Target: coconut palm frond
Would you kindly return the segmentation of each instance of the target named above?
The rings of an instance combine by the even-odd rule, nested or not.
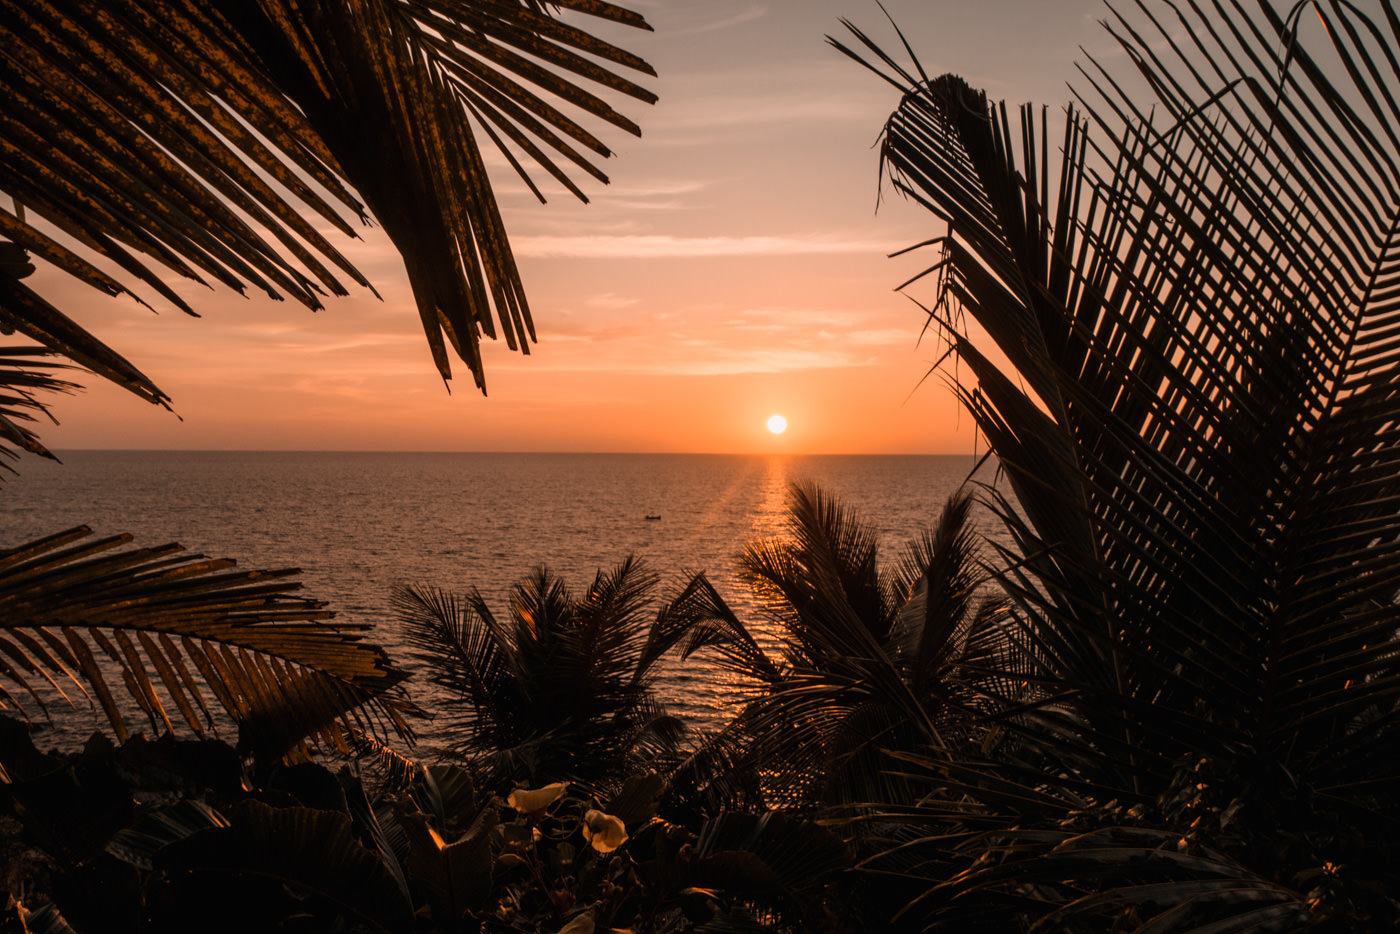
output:
[[[645,650],[654,633],[659,638],[667,627],[665,617],[654,617],[650,624],[647,620],[650,598],[660,579],[634,556],[629,555],[610,571],[598,571],[592,584],[576,604],[578,626],[566,632],[578,644],[570,650],[585,667],[579,674],[597,677],[625,692],[631,692],[630,684],[637,684],[647,679],[649,665],[643,668],[643,662],[653,656]]]
[[[480,729],[479,720],[508,723],[513,711],[523,709],[524,699],[519,692],[526,687],[513,667],[513,644],[475,592],[464,602],[439,589],[412,585],[394,589],[391,599],[414,656],[429,681],[441,691],[441,699],[432,705],[444,728],[452,732],[464,730],[474,732]],[[477,705],[489,705],[490,713],[484,716],[477,713]]]
[[[540,566],[511,590],[508,617],[499,621],[477,590],[460,600],[435,589],[398,587],[393,600],[417,658],[443,696],[435,704],[446,712],[461,739],[459,753],[489,768],[494,783],[522,778],[538,781],[565,780],[607,784],[618,767],[646,754],[664,760],[674,754],[685,727],[665,712],[651,692],[651,667],[665,651],[685,641],[698,618],[677,610],[675,600],[648,619],[648,610],[658,579],[641,561],[629,556],[610,571],[599,571],[586,591],[578,597],[548,569]]]
[[[717,647],[720,665],[749,679],[757,691],[733,726],[710,738],[684,764],[677,780],[705,807],[714,807],[728,789],[748,797],[759,774],[768,804],[802,809],[867,807],[874,802],[903,801],[909,793],[906,781],[891,768],[886,750],[941,747],[968,730],[968,715],[990,689],[982,681],[1004,682],[1007,674],[988,660],[1004,657],[1010,649],[1003,606],[983,592],[987,577],[971,522],[971,493],[964,490],[949,500],[934,529],[909,547],[897,569],[883,566],[874,530],[832,496],[812,485],[795,484],[790,492],[788,537],[752,542],[741,557],[741,568],[765,608],[770,635],[783,647],[779,661],[768,656],[706,581],[691,594],[688,606],[704,623],[696,635]]]
[[[45,395],[74,392],[82,387],[54,374],[70,368],[51,359],[52,353],[33,347],[0,347],[0,480],[15,469],[8,463],[27,453],[55,460],[55,456],[42,444],[30,425],[41,418],[52,420]]]
[[[744,578],[782,628],[789,664],[800,665],[822,658],[840,656],[870,657],[877,651],[892,622],[893,601],[888,580],[879,564],[875,533],[827,493],[808,484],[795,483],[789,488],[788,537],[748,543],[739,561]]]
[[[643,656],[644,667],[648,669],[663,654],[683,641],[682,660],[695,653],[705,649],[710,662],[744,678],[766,681],[777,675],[778,666],[758,644],[754,636],[723,599],[703,571],[690,576],[686,584],[671,601],[658,612],[657,623]]]
[[[760,764],[749,733],[741,716],[727,722],[719,729],[703,734],[693,748],[675,764],[668,776],[667,808],[672,812],[678,811],[687,817],[710,816],[730,810],[757,811],[766,807]]]
[[[655,74],[645,62],[580,28],[581,18],[646,29],[641,17],[606,3],[567,3],[569,14],[532,0],[459,3],[379,0],[348,5],[330,2],[125,0],[97,5],[6,0],[0,23],[0,82],[8,102],[0,121],[0,189],[15,202],[15,210],[0,209],[0,236],[105,294],[153,295],[191,314],[195,310],[165,278],[170,274],[243,292],[249,288],[319,309],[325,295],[346,295],[345,281],[370,286],[327,235],[355,236],[352,221],[378,220],[403,257],[436,366],[449,379],[448,346],[485,386],[477,340],[485,333],[525,352],[535,335],[486,167],[485,148],[496,147],[533,188],[524,164],[534,163],[579,196],[573,170],[607,181],[593,162],[610,151],[584,124],[601,123],[635,134],[638,127],[613,109],[608,99],[655,100],[624,74]],[[151,382],[30,288],[0,276],[0,328],[19,331],[156,403],[167,399]]]
[[[1056,130],[1042,109],[1010,114],[958,79],[900,67],[862,32],[843,50],[907,91],[883,136],[883,170],[895,188],[945,220],[930,308],[968,379],[956,384],[1015,493],[999,510],[1013,545],[1001,580],[1010,598],[1025,678],[1021,695],[1001,697],[1005,768],[1019,780],[1076,790],[1100,823],[1127,820],[1122,808],[1202,845],[1217,839],[1230,869],[1181,870],[1189,880],[1235,879],[1242,901],[1203,893],[1198,912],[1163,919],[1153,930],[1226,929],[1252,916],[1236,912],[1249,898],[1287,914],[1306,902],[1315,917],[1364,915],[1336,891],[1359,892],[1374,881],[1361,874],[1310,900],[1276,889],[1309,858],[1365,866],[1379,842],[1365,835],[1293,858],[1266,854],[1268,840],[1313,840],[1329,822],[1394,828],[1400,771],[1385,756],[1400,719],[1400,484],[1396,232],[1400,229],[1399,18],[1391,3],[1299,2],[1285,18],[1268,2],[1188,3],[1141,3],[1107,23],[1131,72],[1119,75],[1093,61],[1082,69],[1087,89]],[[1105,897],[1080,904],[1146,920],[1154,904],[1145,881],[1103,874],[1056,898]],[[1060,843],[1007,843],[1053,863]],[[1024,880],[1004,889],[1033,919]],[[1211,805],[1233,816],[1207,822]]]
[[[233,719],[248,750],[262,756],[286,756],[306,738],[344,750],[346,731],[412,738],[409,717],[416,713],[397,686],[406,675],[393,667],[381,649],[360,641],[367,626],[334,622],[322,602],[294,596],[296,570],[238,571],[231,560],[185,555],[179,545],[132,549],[127,535],[92,540],[89,528],[78,528],[0,553],[0,702],[23,710],[21,697],[41,706],[80,698],[100,708],[118,737],[125,740],[131,729],[122,710],[140,710],[155,733],[187,728],[201,736],[217,726],[220,713]]]
[[[1121,730],[1152,735],[1152,708],[1174,710],[1197,729],[1176,739],[1187,749],[1247,742],[1319,777],[1372,761],[1353,734],[1389,730],[1394,716],[1396,594],[1400,591],[1400,447],[1394,443],[1400,396],[1393,389],[1392,223],[1400,214],[1400,146],[1383,115],[1395,83],[1360,63],[1384,61],[1400,38],[1346,5],[1311,4],[1328,27],[1332,64],[1319,65],[1265,3],[1254,24],[1236,7],[1214,15],[1191,8],[1195,49],[1178,48],[1178,35],[1150,19],[1140,34],[1120,20],[1114,33],[1158,98],[1151,118],[1104,73],[1087,73],[1101,96],[1088,121],[1071,111],[1057,161],[1048,150],[1044,118],[1026,108],[1018,124],[951,76],[915,87],[887,127],[883,158],[896,185],[949,215],[953,239],[937,305],[959,353],[979,379],[961,390],[1013,484],[1025,520],[1009,520],[1026,553],[1020,599],[1052,661],[1048,670],[1102,697]],[[1023,383],[1012,383],[956,326],[957,311],[977,319]],[[1194,54],[1207,55],[1216,75],[1193,71]],[[1089,144],[1089,122],[1097,123],[1110,142]]]

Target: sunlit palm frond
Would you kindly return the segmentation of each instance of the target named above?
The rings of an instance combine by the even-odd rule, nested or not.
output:
[[[534,163],[579,196],[573,169],[607,181],[593,161],[610,151],[585,125],[594,121],[636,134],[637,126],[614,109],[608,99],[655,100],[624,73],[655,74],[645,62],[580,28],[583,18],[648,29],[642,17],[603,2],[536,3],[531,0],[312,2],[198,2],[191,0],[123,0],[95,5],[6,0],[0,22],[0,80],[7,102],[0,120],[0,189],[16,206],[0,209],[0,235],[104,294],[154,295],[189,314],[195,310],[165,278],[170,275],[321,307],[323,296],[346,294],[342,280],[369,285],[327,236],[354,236],[353,220],[378,220],[403,257],[433,357],[444,379],[450,376],[448,345],[485,386],[477,340],[500,334],[512,348],[527,350],[534,328],[487,171],[485,147],[496,147],[528,182],[524,163]],[[15,329],[152,401],[166,400],[151,382],[27,286],[0,276],[0,329]]]
[[[250,753],[282,757],[307,738],[345,750],[344,729],[412,738],[408,718],[414,711],[397,686],[405,675],[393,667],[381,649],[361,641],[366,626],[333,622],[323,603],[293,596],[296,571],[237,571],[232,561],[184,555],[180,546],[129,549],[130,535],[90,541],[90,529],[79,528],[0,553],[0,702],[23,710],[21,696],[41,705],[75,696],[100,707],[118,738],[126,739],[130,729],[122,709],[141,711],[155,733],[187,727],[199,735],[216,726],[221,711],[235,722]]]

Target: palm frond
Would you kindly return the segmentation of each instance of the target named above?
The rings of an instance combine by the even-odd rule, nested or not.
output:
[[[513,712],[525,704],[521,692],[529,689],[514,667],[513,644],[475,592],[464,604],[440,589],[410,585],[394,589],[391,599],[417,663],[441,694],[431,706],[441,719],[445,732],[467,731],[474,733],[481,728],[480,720],[508,723]],[[478,713],[479,706],[490,712]]]
[[[18,207],[0,211],[0,235],[106,295],[153,293],[188,314],[195,311],[163,278],[169,273],[242,292],[250,288],[318,309],[325,295],[346,295],[343,279],[368,288],[368,282],[321,231],[354,237],[353,220],[378,220],[403,256],[433,358],[444,379],[450,378],[449,346],[485,387],[478,342],[482,334],[527,352],[534,326],[487,173],[483,147],[495,146],[538,193],[522,162],[533,162],[581,198],[570,169],[607,181],[592,160],[610,151],[584,124],[596,122],[635,134],[639,129],[609,105],[608,98],[656,99],[624,74],[655,74],[644,61],[574,25],[581,16],[633,28],[649,28],[640,16],[603,2],[566,3],[570,17],[534,0],[476,0],[466,3],[377,0],[348,5],[331,2],[130,0],[95,5],[7,0],[0,21],[0,83],[8,102],[0,121],[0,188]],[[0,326],[16,329],[154,402],[165,395],[131,366],[94,366],[121,360],[82,327],[53,327],[58,312],[37,294],[1,276]]]
[[[1006,674],[988,663],[1010,652],[1002,605],[981,592],[986,579],[971,521],[971,493],[964,491],[950,499],[935,529],[910,546],[897,570],[881,566],[875,533],[862,520],[827,493],[811,485],[793,485],[789,510],[789,538],[753,541],[740,559],[744,574],[767,610],[772,634],[784,647],[781,659],[770,659],[709,584],[698,579],[686,596],[685,611],[697,613],[703,625],[696,637],[718,649],[718,664],[751,680],[759,690],[733,725],[708,739],[682,766],[685,787],[709,808],[728,788],[747,796],[759,775],[768,804],[802,809],[867,807],[871,802],[903,800],[909,794],[904,779],[889,769],[885,750],[942,747],[967,730],[968,714],[990,688],[980,681],[1005,682]]]
[[[154,857],[156,866],[187,888],[180,895],[207,908],[212,888],[225,896],[219,909],[238,927],[259,928],[282,926],[288,916],[305,912],[299,903],[313,896],[341,917],[365,929],[380,932],[403,930],[411,915],[411,902],[380,856],[355,838],[347,814],[308,807],[272,807],[254,799],[228,806],[224,825],[201,830],[163,848]],[[295,895],[281,903],[265,896],[262,887],[269,878]]]
[[[1291,767],[1333,770],[1358,744],[1347,741],[1365,710],[1382,731],[1394,718],[1395,631],[1397,486],[1389,283],[1400,149],[1379,122],[1392,91],[1381,71],[1318,66],[1266,3],[1255,26],[1237,5],[1213,15],[1193,5],[1179,15],[1194,28],[1192,50],[1149,14],[1141,33],[1122,18],[1111,29],[1158,101],[1152,117],[1104,72],[1085,72],[1102,103],[1088,112],[1110,143],[1090,144],[1088,124],[1071,111],[1057,166],[1045,144],[1044,120],[1025,109],[1019,126],[951,76],[914,88],[888,126],[882,154],[895,185],[949,216],[953,240],[938,306],[961,358],[979,379],[961,391],[1010,478],[1025,518],[1006,516],[1027,555],[1016,591],[1054,675],[1093,689],[1090,718],[1112,718],[1139,740],[1154,728],[1138,697],[1201,722],[1189,749],[1232,722],[1233,740],[1283,755]],[[1335,62],[1380,61],[1397,38],[1345,4],[1312,4],[1328,28]],[[980,322],[1029,391],[1006,379],[956,327],[955,307]],[[1192,55],[1204,55],[1217,74],[1198,74]],[[1352,109],[1358,98],[1379,108],[1372,114]]]
[[[21,708],[21,695],[42,706],[46,696],[71,703],[69,690],[100,708],[117,736],[124,740],[131,732],[122,709],[141,711],[154,733],[173,731],[182,724],[201,736],[217,726],[218,711],[232,718],[250,752],[275,758],[293,751],[306,737],[344,750],[344,730],[412,738],[408,717],[415,712],[398,687],[405,674],[392,666],[382,650],[361,641],[367,626],[334,622],[322,602],[294,596],[297,570],[238,571],[231,560],[184,555],[179,545],[130,549],[130,535],[91,540],[91,530],[81,527],[0,553],[0,704]]]
[[[37,347],[0,347],[0,478],[14,469],[9,462],[18,459],[23,452],[51,459],[57,459],[39,440],[29,425],[41,418],[54,419],[43,396],[76,391],[80,386],[53,374],[69,368],[48,358],[54,355]]]
[[[488,769],[492,784],[523,778],[535,781],[571,780],[598,787],[638,769],[660,766],[675,758],[685,725],[667,713],[651,692],[651,667],[665,652],[684,641],[701,621],[680,599],[663,606],[649,622],[647,613],[658,578],[631,555],[609,571],[599,571],[586,591],[578,597],[550,570],[540,566],[510,590],[508,620],[499,621],[476,589],[462,601],[438,590],[419,587],[396,588],[394,602],[417,658],[442,693],[437,702],[458,734],[458,753]]]
[[[1141,3],[1106,24],[1132,73],[1116,75],[1094,61],[1081,69],[1087,88],[1053,136],[1046,112],[1025,106],[1017,119],[957,78],[901,67],[864,33],[851,29],[862,50],[836,45],[906,91],[882,141],[883,170],[895,188],[945,221],[929,310],[970,379],[955,384],[1015,493],[997,510],[1012,542],[1000,580],[1010,598],[1021,679],[1006,677],[988,738],[999,757],[980,764],[1017,783],[1073,790],[1108,824],[1114,799],[1155,814],[1162,834],[1186,834],[1193,818],[1173,801],[1194,762],[1227,776],[1205,787],[1234,813],[1272,814],[1268,829],[1213,828],[1220,859],[1132,879],[1112,875],[1117,859],[1083,850],[1082,892],[1035,888],[1041,878],[1077,878],[1055,859],[1060,841],[1011,836],[967,878],[944,887],[970,892],[972,875],[1011,863],[1003,906],[1023,920],[1099,911],[1149,930],[1224,930],[1286,921],[1306,903],[1310,918],[1362,916],[1332,893],[1305,900],[1294,887],[1308,859],[1362,865],[1373,844],[1324,832],[1329,825],[1395,827],[1396,767],[1378,753],[1392,742],[1400,709],[1399,674],[1400,398],[1395,391],[1397,232],[1400,228],[1399,17],[1391,5],[1308,0],[1283,18],[1271,3]],[[1199,909],[1146,915],[1169,881]]]
[[[704,572],[693,574],[675,598],[659,611],[653,637],[644,650],[643,663],[648,668],[660,656],[683,640],[682,659],[705,649],[711,661],[733,673],[760,681],[770,680],[777,675],[778,666],[759,645],[751,632],[724,600]]]

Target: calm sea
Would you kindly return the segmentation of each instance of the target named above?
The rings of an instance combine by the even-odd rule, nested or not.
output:
[[[787,486],[792,480],[810,480],[837,494],[877,529],[889,559],[935,519],[942,504],[974,467],[971,456],[794,456],[76,451],[63,453],[61,466],[26,457],[19,477],[0,484],[0,549],[84,523],[100,534],[131,532],[140,546],[179,542],[195,553],[234,558],[245,568],[301,567],[307,594],[328,601],[343,619],[374,623],[377,639],[396,658],[407,661],[389,602],[393,586],[420,582],[460,593],[475,585],[504,617],[508,587],[537,565],[545,564],[580,593],[599,568],[610,568],[630,552],[643,557],[662,578],[661,597],[672,595],[687,573],[704,569],[741,617],[756,618],[754,603],[737,578],[735,558],[747,540],[782,533]],[[671,710],[694,721],[712,719],[731,697],[701,662],[669,670],[663,687]],[[412,687],[415,697],[432,706],[425,687]]]

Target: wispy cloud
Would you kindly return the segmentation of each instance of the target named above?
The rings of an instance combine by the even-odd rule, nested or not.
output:
[[[901,346],[912,347],[918,335],[918,331],[910,327],[856,330],[833,335],[851,344],[863,346]],[[824,331],[818,336],[828,336]]]
[[[889,249],[889,243],[866,240],[851,240],[821,236],[789,236],[683,237],[667,235],[582,235],[578,236],[522,236],[511,241],[516,255],[545,258],[623,259],[709,257],[759,255],[773,256],[885,252]]]
[[[847,91],[779,91],[759,85],[748,89],[738,88],[727,94],[718,89],[684,107],[671,108],[659,104],[654,116],[648,115],[645,124],[649,145],[663,145],[695,139],[680,134],[690,131],[761,127],[773,131],[798,126],[830,129],[837,121],[878,126],[877,121],[891,109],[870,91],[858,88]]]
[[[768,12],[767,6],[753,6],[728,16],[677,29],[671,31],[670,35],[674,37],[691,36],[712,32],[729,28],[758,20],[766,16]]]
[[[702,376],[756,373],[776,373],[800,370],[842,368],[869,366],[877,362],[872,357],[855,355],[840,349],[775,348],[771,349],[748,348],[744,349],[731,349],[691,359],[677,359],[653,368],[641,367],[638,371],[665,374]]]
[[[581,315],[546,327],[538,358],[527,365],[547,370],[690,376],[724,375],[870,367],[879,364],[888,345],[912,348],[913,332],[908,328],[892,327],[877,314],[862,310],[751,307],[715,309],[706,314],[693,307],[673,316],[652,314],[620,321]]]
[[[840,347],[804,348],[798,347],[750,348],[728,347],[697,341],[674,343],[666,355],[637,351],[636,347],[611,347],[593,342],[576,342],[557,353],[540,353],[540,359],[502,361],[506,367],[524,369],[531,368],[562,372],[604,372],[618,374],[686,376],[730,375],[873,366],[879,363],[878,358],[867,354],[857,354]]]
[[[638,304],[639,299],[607,292],[593,296],[586,301],[585,305],[590,308],[609,310],[623,309]]]

